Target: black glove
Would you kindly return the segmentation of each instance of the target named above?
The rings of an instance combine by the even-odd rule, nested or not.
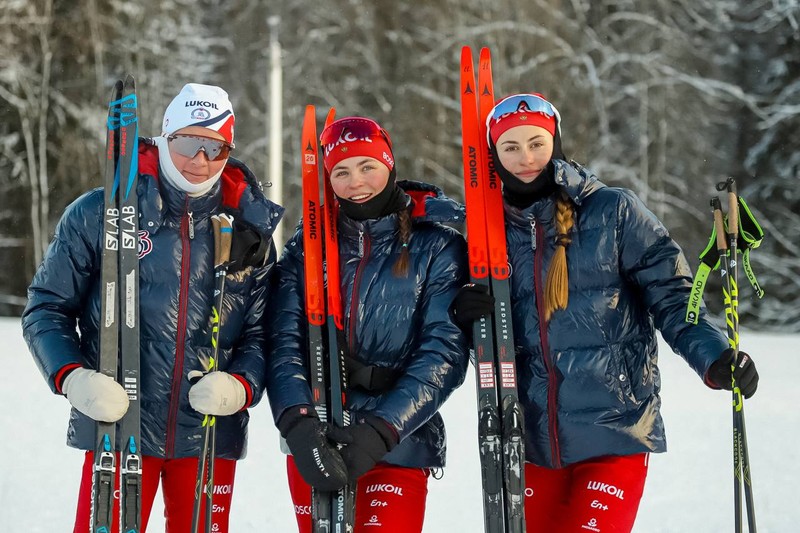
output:
[[[398,444],[398,437],[395,431],[383,420],[377,417],[369,415],[365,415],[359,418],[358,423],[342,428],[334,428],[329,436],[344,446],[340,450],[341,456],[347,466],[350,481],[354,482],[370,470],[390,451]]]
[[[751,356],[743,351],[739,351],[739,358],[737,366],[733,372],[733,376],[741,392],[745,398],[750,398],[756,392],[759,376]],[[727,390],[732,390],[732,382],[731,367],[734,355],[733,349],[728,348],[720,355],[719,359],[710,366],[707,373],[707,381],[712,385]]]
[[[474,321],[491,314],[494,310],[495,299],[489,292],[488,286],[469,283],[460,288],[451,305],[451,310],[455,321],[458,326],[464,330],[470,330]]]
[[[330,441],[328,433],[334,428],[326,423],[321,422],[311,408],[307,406],[299,406],[288,409],[281,417],[277,424],[281,434],[285,439],[292,454],[298,470],[305,481],[313,487],[322,491],[336,491],[347,484],[348,472],[344,461],[335,444]]]
[[[258,268],[269,262],[274,262],[274,249],[271,245],[271,240],[263,238],[260,232],[253,226],[236,216],[234,220],[233,234],[228,268],[228,273],[237,272],[251,266]]]

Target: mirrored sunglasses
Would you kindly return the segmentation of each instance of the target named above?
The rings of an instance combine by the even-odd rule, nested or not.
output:
[[[195,157],[200,150],[204,151],[209,161],[219,161],[228,158],[233,147],[226,142],[221,140],[198,136],[177,134],[167,137],[172,150],[183,156],[191,158]]]
[[[521,111],[539,112],[551,117],[555,116],[557,126],[560,130],[561,118],[556,108],[548,101],[538,96],[530,94],[519,94],[507,97],[496,104],[487,118],[487,128],[491,127],[494,122],[499,120],[505,115]]]

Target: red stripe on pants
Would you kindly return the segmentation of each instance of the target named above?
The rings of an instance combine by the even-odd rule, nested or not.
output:
[[[184,458],[167,460],[144,455],[142,470],[142,533],[145,533],[160,480],[165,505],[166,533],[184,533],[191,530],[195,485],[198,463],[198,458]],[[236,461],[217,458],[215,463],[212,519],[216,528],[215,533],[227,533],[229,528],[229,520],[235,473]],[[92,492],[93,451],[86,451],[79,493],[74,533],[87,533],[90,529],[90,515]],[[112,533],[119,533],[119,477],[116,478],[115,487]],[[200,530],[204,523],[205,506],[201,505]]]
[[[581,462],[559,469],[550,469],[526,463],[525,468],[526,494],[525,501],[526,533],[629,533],[632,529],[643,492],[648,466],[648,453],[628,456],[609,456]]]
[[[383,464],[379,464],[359,479],[356,492],[356,505],[354,533],[418,533],[422,531],[427,493],[428,470],[420,468],[407,468]],[[301,476],[296,467],[292,456],[287,456],[287,468],[289,487],[300,533],[311,533],[311,488]]]

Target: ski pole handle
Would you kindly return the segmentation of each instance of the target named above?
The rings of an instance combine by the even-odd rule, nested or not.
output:
[[[717,249],[722,257],[727,249],[726,236],[723,219],[721,204],[720,199],[714,196],[711,200],[711,204],[713,212],[714,223],[715,229]]]
[[[214,249],[215,256],[214,261],[215,268],[219,267],[229,262],[232,241],[233,227],[233,217],[225,213],[212,216],[212,223],[214,230],[214,240],[215,244]]]
[[[734,178],[730,178],[726,181],[728,192],[728,231],[731,239],[736,239],[739,233],[738,224],[739,226],[738,216],[739,212],[738,207],[738,198]]]

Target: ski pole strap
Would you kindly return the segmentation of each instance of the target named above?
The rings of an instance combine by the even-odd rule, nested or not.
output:
[[[763,297],[764,292],[753,271],[750,261],[750,251],[760,246],[764,236],[764,232],[747,205],[743,198],[739,195],[738,200],[739,222],[737,244],[738,251],[742,253],[742,267],[751,285],[759,298]],[[700,255],[701,262],[693,281],[685,319],[689,323],[697,324],[699,319],[699,313],[706,282],[710,272],[718,269],[720,265],[720,259],[716,244],[716,228],[713,228],[707,245]],[[728,221],[726,215],[725,222],[726,230]]]
[[[700,308],[703,294],[709,274],[717,267],[711,267],[704,262],[701,262],[693,281],[685,318],[686,322],[697,324],[699,320]]]
[[[739,222],[738,248],[743,251],[743,269],[758,298],[763,298],[764,292],[757,280],[750,263],[750,251],[760,246],[764,236],[764,231],[753,215],[743,198],[738,196]]]
[[[379,393],[390,389],[401,375],[401,371],[390,368],[366,365],[345,354],[345,363],[348,375],[348,383],[349,387],[359,387],[368,392],[374,392]]]

